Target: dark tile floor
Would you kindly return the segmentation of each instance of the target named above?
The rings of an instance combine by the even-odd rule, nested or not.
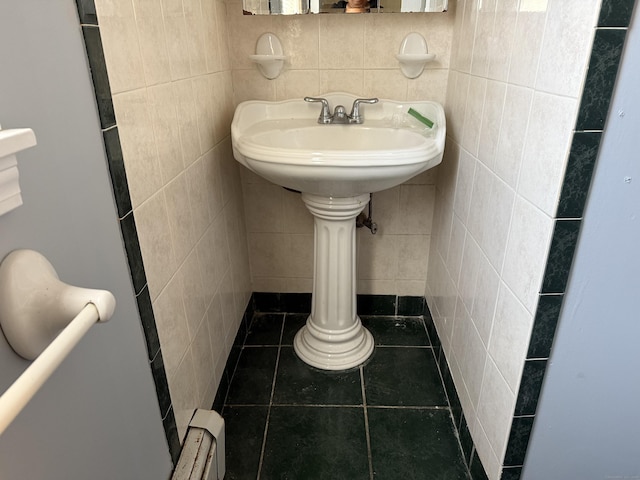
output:
[[[424,325],[422,317],[362,317],[363,322],[372,333],[376,343],[374,354],[363,366],[344,372],[326,372],[308,366],[297,358],[292,347],[294,335],[306,320],[307,315],[279,313],[257,313],[254,317],[231,382],[223,411],[226,424],[227,460],[227,480],[283,479],[298,480],[394,480],[399,479],[456,480],[469,478],[452,421],[449,406]]]

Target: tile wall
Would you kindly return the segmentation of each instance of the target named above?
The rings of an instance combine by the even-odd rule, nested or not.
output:
[[[136,292],[147,339],[156,337],[156,342],[148,347],[157,386],[168,382],[168,389],[157,387],[163,413],[174,415],[178,439],[182,440],[194,408],[211,408],[232,345],[251,293],[244,215],[239,170],[231,152],[229,129],[233,113],[231,68],[228,52],[225,4],[211,0],[95,0],[78,2],[80,14],[89,12],[97,29],[86,27],[97,40],[87,42],[91,64],[104,52],[106,93],[96,86],[99,108],[112,102],[115,119],[105,130],[105,143],[111,164],[116,201],[127,205],[119,209]],[[166,431],[171,432],[171,422],[165,422]],[[96,72],[92,65],[95,85]]]
[[[376,15],[243,16],[241,1],[228,2],[229,41],[233,52],[231,59],[235,104],[248,99],[280,100],[315,95],[333,91],[343,91],[366,97],[391,98],[401,100],[433,100],[441,103],[445,102],[456,2],[450,2],[449,13]],[[423,296],[431,241],[436,169],[425,173],[396,188],[373,194],[373,218],[379,227],[375,236],[365,229],[358,230],[358,293]],[[243,169],[242,179],[253,290],[267,292],[310,292],[312,287],[313,249],[313,220],[296,193],[288,192]],[[429,51],[438,55],[419,78],[410,80],[401,75],[395,56],[404,37],[413,30],[421,33],[428,42]],[[265,32],[273,32],[278,36],[288,57],[283,73],[275,80],[265,80],[247,57],[254,52],[257,39]]]
[[[559,228],[554,221],[575,126],[577,113],[600,5],[600,0],[553,0],[489,1],[467,0],[458,2],[446,105],[449,122],[448,143],[437,183],[433,241],[431,247],[426,294],[463,412],[459,420],[462,436],[470,435],[475,446],[468,452],[472,470],[476,469],[478,457],[489,479],[499,479],[512,426],[515,408],[544,276],[549,250]],[[528,378],[535,379],[535,363],[527,364]]]

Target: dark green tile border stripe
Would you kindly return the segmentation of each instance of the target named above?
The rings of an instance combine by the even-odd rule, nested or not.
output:
[[[112,189],[120,223],[120,227],[146,344],[148,356],[170,454],[175,465],[179,459],[181,448],[174,414],[154,316],[148,289],[132,207],[124,165],[108,76],[95,7],[94,0],[75,0],[83,35],[102,131],[104,147],[111,179]]]
[[[557,218],[574,219],[582,217],[590,184],[593,174],[602,134],[601,132],[576,132],[573,138],[557,212]]]
[[[98,22],[94,0],[76,0],[77,7],[80,21],[81,25],[98,25]]]
[[[603,130],[608,112],[626,35],[626,29],[597,28],[595,34],[594,41],[583,93],[579,110],[576,130],[580,131],[591,130]]]
[[[132,211],[132,206],[122,152],[118,130],[116,126],[103,131],[103,138],[113,190],[119,218],[122,219],[127,213]]]
[[[527,354],[527,359],[541,359],[548,358],[550,354],[553,340],[555,336],[556,329],[564,296],[563,294],[554,294],[552,295],[540,295],[539,298]]]
[[[603,0],[598,23],[598,26],[603,27],[628,27],[632,16],[635,0]]]
[[[570,269],[572,264],[582,220],[570,220],[556,219],[555,225],[542,284],[542,289],[541,293],[564,293],[568,279]]]
[[[83,25],[82,30],[85,43],[91,75],[94,87],[95,96],[102,130],[114,126],[116,122],[109,81],[99,27],[95,26],[89,26]]]
[[[557,209],[553,235],[533,326],[532,335],[522,376],[504,462],[502,479],[519,480],[525,460],[538,402],[542,387],[577,243],[585,205],[592,179],[605,122],[608,114],[626,37],[626,28],[629,24],[635,0],[603,0],[598,23],[596,31],[570,152]]]

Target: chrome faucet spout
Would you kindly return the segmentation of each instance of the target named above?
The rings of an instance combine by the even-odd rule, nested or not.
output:
[[[348,115],[347,115],[345,107],[343,105],[339,105],[335,107],[332,123],[335,124],[347,124],[351,123]]]
[[[329,102],[324,98],[310,97],[304,97],[305,102],[318,103],[322,103],[322,108],[318,119],[318,123],[323,124],[363,124],[364,118],[360,110],[360,105],[364,103],[369,104],[373,104],[379,102],[378,98],[360,98],[355,100],[352,107],[351,113],[347,114],[344,105],[336,105],[333,115],[330,112]]]

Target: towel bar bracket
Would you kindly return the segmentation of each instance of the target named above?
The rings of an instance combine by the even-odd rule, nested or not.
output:
[[[0,266],[0,325],[9,343],[16,353],[29,360],[35,359],[58,335],[84,307],[91,303],[95,306],[99,316],[98,322],[107,321],[112,315],[115,308],[115,297],[108,291],[83,288],[72,286],[60,281],[54,268],[44,256],[32,250],[23,249],[14,251],[5,257]]]

